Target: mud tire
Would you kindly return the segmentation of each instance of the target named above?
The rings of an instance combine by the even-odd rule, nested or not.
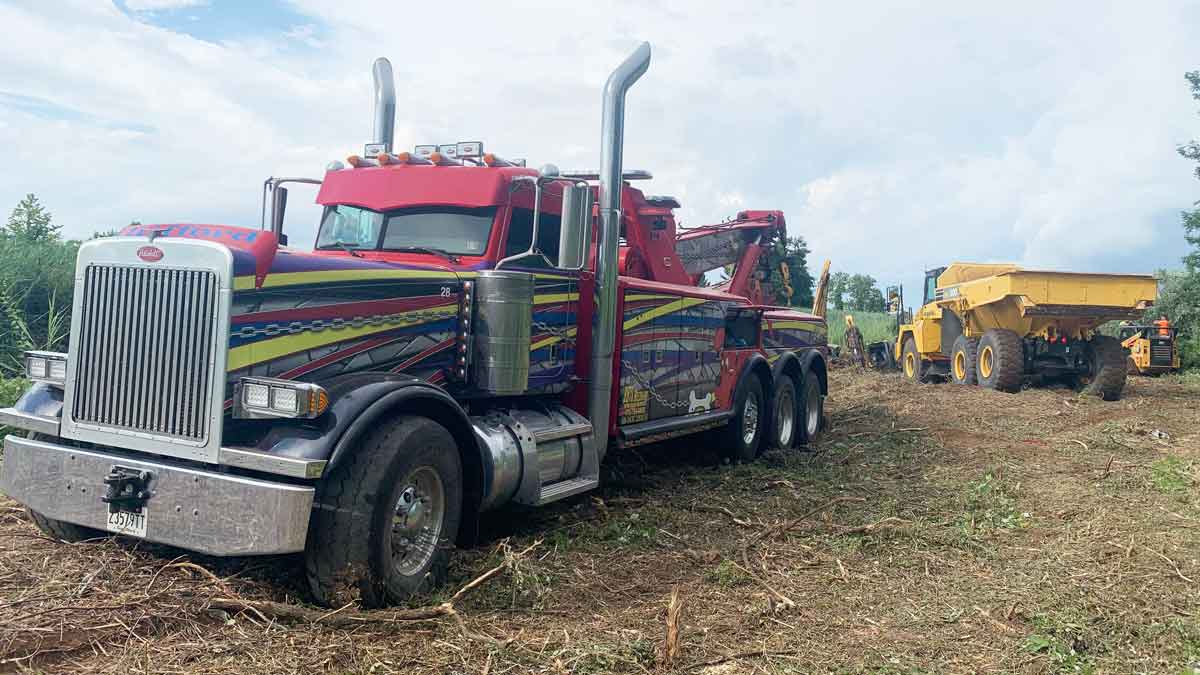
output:
[[[819,442],[822,430],[826,427],[826,421],[824,407],[824,397],[821,392],[820,382],[815,374],[811,370],[806,372],[801,388],[801,394],[799,398],[800,408],[798,419],[799,442],[811,449],[816,447]],[[815,413],[809,404],[815,400]]]
[[[463,481],[461,462],[455,442],[447,429],[426,417],[401,415],[380,425],[354,449],[354,454],[336,467],[318,485],[304,558],[307,580],[316,602],[329,607],[339,607],[357,598],[365,607],[377,607],[392,603],[403,603],[425,594],[445,581],[450,556],[462,517]],[[441,489],[443,506],[440,531],[428,536],[436,538],[436,548],[424,565],[410,573],[399,572],[391,556],[397,506],[410,476],[428,469],[437,474]]]
[[[767,412],[763,388],[759,378],[752,374],[747,374],[735,392],[733,414],[720,436],[720,457],[733,462],[751,462],[757,457],[764,435]],[[742,422],[747,419],[747,408],[752,406],[758,411],[752,415],[757,421],[752,437],[747,441]]]
[[[931,381],[931,370],[930,363],[922,359],[921,355],[916,346],[914,338],[910,335],[905,340],[901,357],[901,370],[906,379],[914,383],[927,383]]]
[[[1024,374],[1024,356],[1021,338],[1013,331],[1005,329],[990,329],[984,333],[978,344],[976,363],[977,382],[982,387],[1010,393],[1014,393],[1020,390]]]
[[[785,451],[796,447],[802,434],[800,428],[802,421],[799,394],[794,378],[790,375],[781,373],[775,382],[771,399],[771,446]]]
[[[955,384],[972,385],[977,384],[978,347],[979,342],[978,338],[969,338],[960,334],[955,340],[951,351],[950,378]]]
[[[1128,364],[1125,350],[1115,338],[1096,334],[1089,343],[1091,353],[1089,357],[1092,370],[1091,380],[1082,389],[1083,393],[1096,396],[1106,401],[1115,401],[1120,399],[1128,375]]]

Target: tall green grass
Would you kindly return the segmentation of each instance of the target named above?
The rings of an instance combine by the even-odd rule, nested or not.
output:
[[[894,341],[896,337],[896,329],[895,317],[886,313],[845,311],[830,309],[827,318],[829,329],[829,343],[843,345],[846,327],[845,320],[845,315],[852,315],[856,326],[863,335],[864,343],[868,344],[879,341]]]

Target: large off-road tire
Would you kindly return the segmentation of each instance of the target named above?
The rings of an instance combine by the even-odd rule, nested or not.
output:
[[[980,340],[977,348],[976,371],[978,384],[986,388],[1012,393],[1020,390],[1024,374],[1024,356],[1021,338],[1013,331],[1005,329],[988,329]]]
[[[799,430],[800,422],[800,401],[795,381],[791,375],[781,373],[775,382],[771,399],[772,404],[771,425],[771,445],[779,449],[788,450],[796,447],[800,434]]]
[[[922,358],[917,348],[913,337],[909,336],[905,340],[903,347],[901,359],[901,368],[905,378],[914,383],[925,383],[930,381],[930,364]]]
[[[753,461],[757,455],[763,437],[767,413],[762,385],[758,377],[750,373],[742,381],[735,393],[732,417],[721,434],[720,453],[722,457],[734,462],[746,462]]]
[[[401,415],[382,424],[369,434],[347,459],[319,482],[304,558],[308,581],[316,601],[329,607],[340,607],[356,598],[367,608],[403,602],[428,592],[443,583],[462,514],[463,482],[461,463],[454,440],[445,428],[426,417]]]
[[[1090,374],[1079,382],[1083,393],[1094,395],[1106,401],[1114,401],[1119,399],[1124,388],[1128,372],[1127,358],[1125,350],[1115,338],[1097,334],[1089,342],[1089,358]]]
[[[799,442],[811,448],[815,447],[819,441],[821,432],[825,425],[824,406],[824,398],[821,392],[821,385],[816,375],[811,371],[806,371],[801,385],[799,428],[800,433]]]
[[[26,506],[26,514],[29,519],[38,529],[51,538],[70,543],[93,539],[103,538],[112,536],[110,533],[92,528],[78,525],[48,517]],[[58,443],[66,442],[44,434],[30,432],[27,436],[30,440],[52,441]]]
[[[951,353],[950,376],[953,383],[971,385],[977,384],[977,365],[978,339],[959,335],[954,341]]]

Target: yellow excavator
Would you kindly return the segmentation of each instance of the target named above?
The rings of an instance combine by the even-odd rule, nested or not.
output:
[[[1126,379],[1126,352],[1116,338],[1099,334],[1096,329],[1107,321],[1138,318],[1157,298],[1157,281],[1150,275],[1100,274],[1024,270],[1013,264],[956,263],[925,272],[924,302],[910,323],[901,325],[893,351],[905,377],[916,383],[945,378],[960,384],[981,386],[1007,392],[1018,392],[1026,383],[1056,379],[1106,400],[1119,399]]]

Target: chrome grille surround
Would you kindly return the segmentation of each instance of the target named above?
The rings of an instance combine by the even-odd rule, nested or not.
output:
[[[62,432],[67,438],[193,460],[217,463],[221,438],[233,263],[231,251],[216,243],[190,239],[122,237],[89,242],[81,248],[76,268],[75,291]],[[145,262],[137,251],[149,245],[163,251],[160,261]]]

